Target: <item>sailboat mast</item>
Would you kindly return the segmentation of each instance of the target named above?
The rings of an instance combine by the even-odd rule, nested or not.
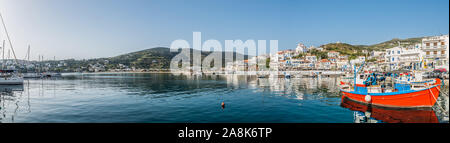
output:
[[[29,55],[30,51],[30,45],[28,45],[28,48],[25,56],[24,59],[25,60],[29,61],[30,53]]]
[[[17,65],[18,63],[18,61],[15,54],[13,47],[13,45],[10,38],[9,34],[7,30],[6,25],[5,23],[2,15],[0,11],[0,18],[2,21],[2,22],[5,32],[6,35],[10,45],[12,51]]]
[[[41,71],[41,57],[42,56],[38,55],[38,62],[39,64],[38,73],[42,72]]]

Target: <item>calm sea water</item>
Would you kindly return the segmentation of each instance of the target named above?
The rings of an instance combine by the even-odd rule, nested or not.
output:
[[[343,105],[337,85],[339,78],[294,78],[290,79],[278,78],[266,78],[262,79],[252,76],[220,76],[214,75],[197,77],[193,76],[166,74],[132,73],[123,73],[121,74],[82,74],[66,75],[62,78],[56,79],[34,79],[26,80],[24,86],[0,86],[0,122],[4,123],[13,122],[42,122],[46,123],[61,122],[95,122],[108,123],[112,122],[163,123],[185,122],[204,123],[219,123],[223,122],[232,123],[262,122],[273,123],[341,123],[364,122],[406,122],[418,119],[432,122],[436,120],[440,122],[448,122],[448,116],[442,115],[442,111],[422,111],[382,110],[360,111],[360,105],[351,103]],[[439,100],[446,105],[448,115],[448,97]],[[404,114],[410,115],[397,117],[390,114]],[[368,113],[373,112],[369,118],[364,118]],[[225,108],[221,108],[222,101],[226,104]]]

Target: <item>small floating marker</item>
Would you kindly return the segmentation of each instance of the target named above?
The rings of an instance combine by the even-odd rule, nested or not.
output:
[[[365,97],[365,101],[368,102],[372,101],[371,100],[371,96],[370,95],[366,95]]]
[[[225,108],[225,103],[223,101],[221,104],[222,109]]]

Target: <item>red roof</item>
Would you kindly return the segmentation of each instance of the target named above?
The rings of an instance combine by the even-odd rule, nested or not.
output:
[[[331,62],[327,59],[323,59],[319,62]]]

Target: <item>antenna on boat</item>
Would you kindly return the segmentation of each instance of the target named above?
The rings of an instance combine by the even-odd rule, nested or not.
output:
[[[3,57],[2,55],[2,69],[4,69],[5,61],[4,53],[6,52],[4,52],[5,46],[5,40],[3,40],[2,49],[3,50],[2,53]]]
[[[28,47],[28,59],[26,60],[30,61],[30,44]]]
[[[5,23],[2,15],[0,11],[0,18],[2,21],[3,26],[8,40],[12,51],[17,65],[18,63],[18,61],[15,54],[13,47],[13,45],[10,38],[9,34],[7,30],[6,25]]]

